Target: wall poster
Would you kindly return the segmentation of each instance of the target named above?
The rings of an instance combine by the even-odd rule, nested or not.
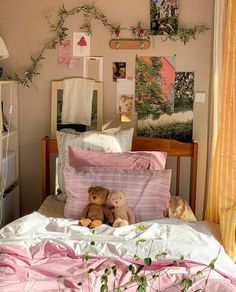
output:
[[[90,56],[90,36],[83,32],[73,32],[73,57],[79,57]]]
[[[194,88],[194,76],[192,72],[186,73],[176,73],[175,68],[175,57],[171,56],[167,57],[157,57],[143,56],[141,57],[136,57],[136,89],[135,108],[138,115],[138,125],[137,134],[141,136],[167,138],[174,139],[186,142],[192,141],[193,104]],[[175,86],[177,90],[175,93]]]
[[[150,20],[151,34],[156,35],[162,35],[166,33],[176,33],[178,30],[178,0],[150,0]]]

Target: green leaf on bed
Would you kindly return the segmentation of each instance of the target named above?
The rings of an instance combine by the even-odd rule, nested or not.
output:
[[[136,274],[138,274],[143,270],[144,266],[145,265],[141,265],[137,270],[135,273]]]
[[[103,274],[101,278],[101,282],[107,284],[108,280],[108,276],[105,274]]]
[[[145,292],[145,289],[141,286],[139,286],[137,291],[140,292]]]
[[[86,251],[83,256],[83,261],[88,261],[89,257],[89,255],[88,251]]]
[[[112,266],[112,272],[115,277],[117,274],[117,266]]]
[[[168,255],[166,252],[162,252],[162,253],[156,255],[155,258],[156,260],[160,260],[164,258]]]
[[[215,264],[217,260],[217,258],[214,259],[210,262],[209,267],[214,270],[215,268]]]
[[[144,225],[138,225],[135,230],[135,232],[136,234],[141,232],[145,230],[145,229]]]
[[[136,241],[135,244],[137,246],[141,243],[143,243],[147,241],[144,239],[140,239]]]
[[[100,292],[108,292],[108,286],[105,284],[103,284],[100,289]]]
[[[181,280],[180,285],[180,286],[186,288],[184,289],[191,287],[193,285],[193,281],[191,279],[185,278]]]
[[[132,275],[135,273],[135,269],[133,265],[131,263],[128,267],[128,268]]]
[[[145,258],[144,261],[145,265],[149,267],[149,265],[150,267],[152,263],[152,259],[149,257],[147,258]]]
[[[134,256],[134,260],[137,261],[141,260],[140,259],[140,257],[139,256],[135,254]]]

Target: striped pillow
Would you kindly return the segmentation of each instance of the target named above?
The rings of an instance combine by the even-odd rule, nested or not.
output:
[[[132,170],[112,168],[89,167],[85,167],[79,171],[67,165],[66,165],[64,169],[65,185],[67,196],[64,212],[65,218],[72,218],[76,219],[81,217],[81,213],[86,204],[88,204],[88,188],[91,186],[102,186],[107,188],[111,191],[123,191],[127,192],[127,206],[131,208],[134,212],[137,222],[159,219],[163,218],[170,198],[169,188],[170,190],[171,170],[167,169],[161,170]]]
[[[68,162],[69,157],[68,152],[68,146],[74,146],[84,150],[90,150],[100,152],[114,152],[131,151],[133,134],[134,128],[122,130],[116,132],[110,133],[91,131],[81,133],[75,132],[76,133],[57,132],[56,134],[58,149],[58,186],[62,192],[63,197],[66,197],[63,174],[63,169],[64,165]]]
[[[119,152],[112,153],[114,152],[101,152],[87,151],[83,151],[78,148],[69,146],[69,165],[77,169],[78,170],[82,167],[94,166],[95,167],[110,167],[127,169],[146,170],[144,169],[160,170],[165,168],[167,153],[160,152],[156,151],[124,152],[117,153]]]

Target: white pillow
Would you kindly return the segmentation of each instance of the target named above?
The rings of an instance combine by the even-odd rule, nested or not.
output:
[[[69,161],[68,151],[68,147],[70,146],[79,148],[83,150],[88,150],[100,152],[124,152],[131,151],[132,145],[132,141],[134,129],[130,128],[131,129],[127,129],[111,133],[99,132],[94,131],[78,132],[73,133],[61,132],[57,132],[56,134],[58,149],[58,185],[62,193],[62,194],[57,196],[58,200],[66,201],[66,197],[64,181],[63,172],[64,165]]]

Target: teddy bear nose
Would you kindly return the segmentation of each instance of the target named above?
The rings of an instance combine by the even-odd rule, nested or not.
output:
[[[116,205],[118,202],[119,201],[116,201]]]
[[[94,201],[96,198],[96,196],[93,196]]]

